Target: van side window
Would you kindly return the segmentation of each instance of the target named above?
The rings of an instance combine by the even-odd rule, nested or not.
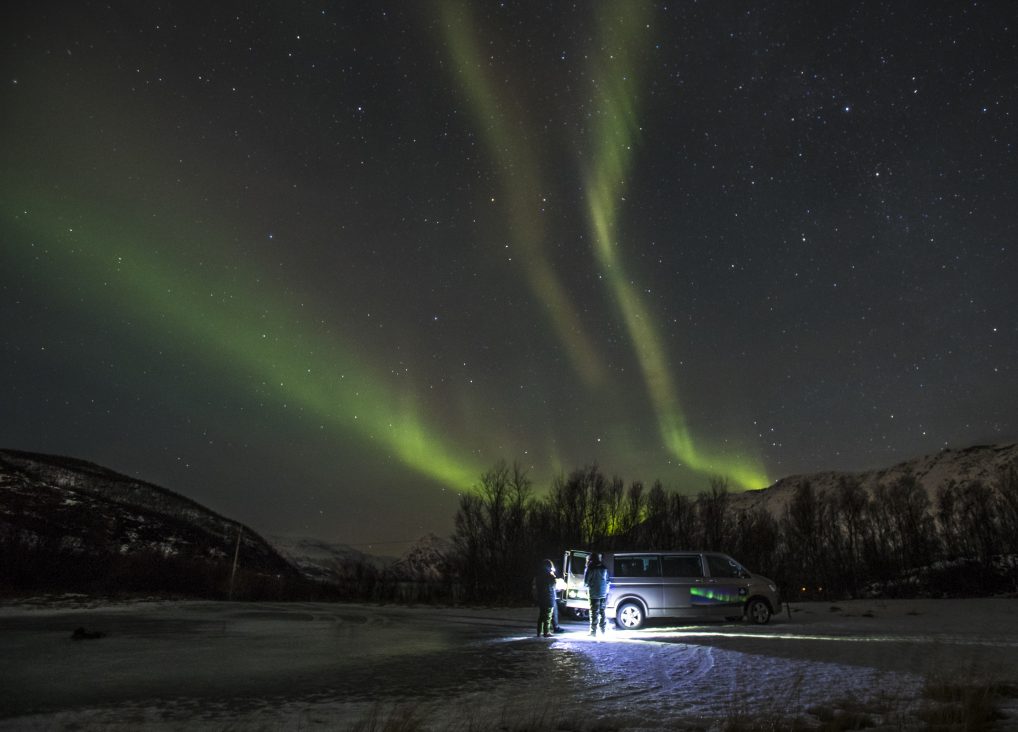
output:
[[[702,564],[699,555],[686,555],[684,556],[662,556],[662,563],[663,576],[668,577],[702,577],[703,573]]]
[[[614,565],[616,577],[661,577],[660,561],[658,556],[648,555],[649,556],[615,557]]]
[[[718,555],[706,555],[707,563],[711,577],[730,578],[737,578],[741,576],[742,571],[741,567],[732,560],[726,557]]]

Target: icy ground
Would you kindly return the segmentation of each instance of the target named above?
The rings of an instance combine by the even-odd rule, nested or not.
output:
[[[928,680],[1018,683],[1018,600],[926,600],[796,604],[763,627],[726,623],[655,627],[590,639],[582,623],[567,623],[567,632],[552,639],[533,638],[535,609],[479,609],[320,604],[153,602],[81,608],[0,606],[0,729],[342,729],[395,715],[420,720],[427,729],[676,729],[709,729],[740,715],[778,719],[858,707],[898,728]],[[1018,707],[1006,708],[998,729],[1018,729]],[[108,634],[100,639],[71,640],[77,627]]]

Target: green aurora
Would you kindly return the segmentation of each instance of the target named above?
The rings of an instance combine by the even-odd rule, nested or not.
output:
[[[462,84],[477,123],[483,133],[498,173],[506,203],[509,236],[521,252],[521,261],[533,295],[540,301],[570,356],[572,366],[589,387],[604,387],[606,375],[589,336],[585,332],[580,316],[545,253],[546,234],[541,222],[539,192],[546,189],[535,152],[519,132],[528,128],[523,110],[513,113],[513,101],[506,95],[500,95],[479,47],[476,19],[472,17],[469,3],[446,0],[440,6],[446,42],[456,67],[456,75]]]
[[[269,270],[239,256],[238,225],[228,212],[195,226],[186,204],[164,204],[168,191],[159,185],[136,191],[121,186],[94,193],[78,182],[56,188],[42,183],[45,175],[76,180],[76,171],[90,168],[115,177],[121,174],[111,161],[76,145],[77,129],[55,117],[46,166],[30,172],[28,159],[14,153],[4,196],[5,257],[11,266],[29,273],[62,304],[99,320],[115,312],[130,312],[130,338],[174,347],[199,359],[234,390],[298,409],[338,440],[360,443],[384,460],[395,460],[418,475],[456,491],[471,490],[486,467],[484,455],[513,457],[519,440],[479,417],[464,418],[484,426],[488,434],[457,438],[422,400],[413,382],[395,383],[356,336],[325,326],[326,313],[297,289],[274,286]],[[523,105],[495,82],[496,71],[482,56],[469,4],[447,1],[441,5],[445,43],[455,63],[455,73],[481,132],[502,193],[496,201],[530,292],[548,318],[572,369],[593,398],[616,387],[582,322],[581,313],[548,257],[549,236],[538,215],[538,191],[551,189],[531,140],[530,121]],[[739,486],[757,488],[767,483],[761,472],[743,464],[709,457],[696,448],[685,422],[651,312],[627,277],[616,241],[620,229],[622,182],[631,167],[631,149],[637,128],[631,45],[639,39],[646,13],[634,11],[626,22],[600,17],[614,53],[594,72],[601,105],[591,130],[600,144],[585,184],[596,262],[622,315],[658,421],[660,438],[668,451],[696,473],[725,475]],[[547,423],[527,439],[543,443],[544,454],[529,465],[542,480],[574,467],[561,458],[556,436],[562,429]],[[172,168],[175,163],[149,138],[137,135],[122,155],[137,170]],[[114,98],[93,93],[93,99],[78,99],[102,134],[133,123],[111,113]],[[638,437],[606,418],[603,430],[622,451],[647,448]],[[146,129],[159,123],[136,115],[133,128]],[[27,129],[33,122],[28,116],[17,122]],[[463,411],[477,411],[477,405],[464,402]]]
[[[6,232],[18,232],[19,245],[9,250],[19,256],[21,267],[39,265],[54,294],[86,294],[90,304],[115,301],[128,302],[132,316],[142,321],[144,328],[164,335],[173,332],[188,351],[203,355],[211,367],[217,359],[225,359],[227,371],[247,374],[246,383],[271,385],[281,401],[294,404],[344,436],[382,445],[407,467],[441,484],[457,490],[471,490],[483,468],[440,437],[440,431],[427,426],[412,392],[397,394],[383,386],[336,337],[316,330],[299,303],[281,301],[278,293],[247,287],[242,283],[258,281],[257,274],[239,273],[224,263],[208,263],[198,272],[173,258],[174,241],[162,241],[154,227],[127,228],[122,222],[113,227],[89,205],[59,206],[35,198],[19,210],[5,209]],[[66,272],[72,272],[81,293],[65,286]],[[5,200],[18,200],[21,196],[9,194]]]
[[[699,447],[688,429],[651,309],[647,306],[624,266],[620,236],[621,203],[624,199],[626,177],[631,174],[632,150],[639,132],[637,94],[637,64],[635,51],[650,25],[649,3],[635,2],[625,4],[625,12],[619,12],[620,6],[601,5],[598,17],[601,33],[602,52],[593,74],[599,95],[595,139],[599,145],[586,181],[588,215],[595,243],[596,256],[610,291],[623,317],[642,371],[647,390],[656,412],[661,438],[671,453],[683,463],[700,473],[723,475],[742,488],[758,489],[770,484],[760,465],[709,455]]]
[[[646,388],[657,417],[660,439],[673,456],[698,473],[724,476],[741,488],[758,489],[770,484],[759,464],[706,453],[689,432],[653,315],[626,271],[618,242],[625,177],[630,173],[633,146],[638,132],[636,47],[643,42],[651,19],[650,4],[642,1],[619,6],[608,4],[597,5],[600,51],[590,77],[598,99],[593,136],[598,145],[585,181],[588,214],[597,262],[612,296],[621,313],[645,381]],[[508,198],[508,226],[525,252],[528,279],[534,294],[542,299],[578,373],[590,387],[606,388],[605,376],[579,323],[576,308],[569,300],[543,252],[543,236],[531,195],[543,187],[536,155],[526,141],[535,137],[522,114],[511,120],[511,100],[498,93],[479,48],[475,21],[469,16],[469,4],[446,1],[442,6],[448,44],[474,115],[485,136]]]

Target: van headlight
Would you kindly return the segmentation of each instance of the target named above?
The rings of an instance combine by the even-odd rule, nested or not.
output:
[[[777,590],[776,585],[772,584],[769,584],[768,586],[772,593],[777,593]]]

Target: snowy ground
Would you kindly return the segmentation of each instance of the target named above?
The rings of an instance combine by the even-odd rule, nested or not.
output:
[[[395,716],[418,721],[427,729],[549,728],[580,729],[709,729],[741,715],[774,719],[855,709],[900,728],[930,680],[1018,685],[1018,600],[866,601],[797,604],[764,627],[727,623],[678,627],[669,625],[590,639],[579,622],[551,640],[534,638],[533,609],[476,609],[317,604],[155,602],[87,608],[0,606],[0,729],[269,729],[344,728]],[[1018,700],[1006,698],[1000,729],[1018,729]],[[70,640],[76,627],[108,634],[99,640]]]

